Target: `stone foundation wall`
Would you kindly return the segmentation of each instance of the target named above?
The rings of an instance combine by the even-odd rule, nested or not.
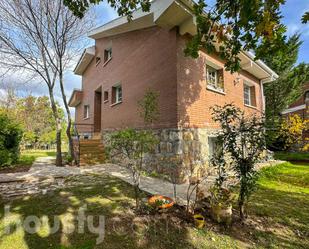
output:
[[[147,171],[150,172],[154,171],[160,174],[168,175],[169,166],[172,162],[176,162],[180,165],[178,169],[179,182],[185,181],[192,164],[197,165],[202,165],[204,170],[212,172],[214,170],[209,165],[209,145],[208,138],[216,134],[217,130],[211,129],[199,128],[181,129],[174,128],[170,129],[157,129],[153,130],[154,134],[157,136],[159,143],[156,147],[154,152],[146,155],[144,161]],[[103,131],[102,137],[104,144],[108,144],[109,138],[112,131]],[[114,163],[120,163],[124,160],[117,158],[113,158]]]

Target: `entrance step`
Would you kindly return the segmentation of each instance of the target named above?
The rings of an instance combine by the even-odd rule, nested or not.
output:
[[[100,138],[97,137],[92,139],[82,140],[81,139],[79,147],[80,149],[80,166],[84,166],[100,164],[105,163],[105,158],[106,160],[104,146]]]

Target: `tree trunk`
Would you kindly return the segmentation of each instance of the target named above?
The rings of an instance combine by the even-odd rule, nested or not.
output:
[[[239,206],[240,218],[242,221],[245,219],[245,216],[244,203],[241,199],[239,202]]]
[[[68,139],[69,149],[68,153],[75,163],[76,165],[77,163],[77,159],[74,152],[73,140],[71,134],[71,125],[72,127],[71,115],[67,101],[64,88],[63,75],[62,70],[59,74],[59,79],[61,91],[63,101],[67,115],[67,123],[66,134]]]
[[[53,89],[49,87],[49,95],[51,103],[51,107],[53,112],[53,114],[56,124],[56,151],[57,149],[56,156],[56,166],[62,166],[62,160],[61,141],[61,129],[62,131],[61,121],[59,117],[57,108],[53,93]]]

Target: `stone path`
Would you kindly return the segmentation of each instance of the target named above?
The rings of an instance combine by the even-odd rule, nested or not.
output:
[[[44,158],[38,158],[28,172],[0,174],[0,195],[5,198],[9,198],[13,197],[26,195],[30,194],[45,193],[50,190],[52,190],[66,186],[65,179],[71,176],[81,176],[97,174],[107,174],[118,178],[128,183],[132,184],[130,169],[113,164],[106,164],[84,167],[57,167],[53,164],[54,158],[50,157],[46,157]],[[161,194],[173,198],[173,186],[171,183],[161,179],[144,176],[141,176],[141,181],[140,188],[145,191],[151,194]],[[177,187],[177,193],[178,201],[181,205],[186,203],[186,195],[188,184],[179,184]],[[280,163],[283,163],[280,161],[273,161],[273,162],[261,164],[258,166],[259,168]],[[214,182],[214,176],[205,181],[204,186],[206,188]]]

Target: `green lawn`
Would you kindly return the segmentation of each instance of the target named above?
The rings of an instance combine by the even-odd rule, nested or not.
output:
[[[193,249],[204,248],[291,248],[309,248],[309,180],[309,166],[286,163],[272,168],[263,169],[257,192],[253,195],[248,209],[249,217],[244,226],[236,221],[230,229],[216,225],[209,220],[205,229],[199,230],[171,215],[151,215],[135,216],[132,210],[133,204],[133,190],[131,186],[117,179],[106,176],[96,176],[92,184],[88,181],[84,182],[85,186],[66,188],[44,196],[30,197],[9,202],[11,206],[11,214],[6,225],[3,218],[3,204],[0,213],[0,249],[39,249],[43,248],[64,249],[96,249],[100,248],[104,249],[121,248],[133,249],[137,248],[160,249],[189,248]],[[77,223],[69,219],[76,215],[79,208],[87,204],[86,215],[105,215],[106,219],[105,230],[105,238],[103,244],[95,245],[97,235],[91,233],[86,229],[86,234],[68,233],[67,227],[71,225],[77,227]],[[12,230],[10,234],[3,234],[4,229],[8,224],[12,225],[30,215],[36,215],[42,219],[53,220],[53,216],[59,217],[62,222],[60,231],[53,234],[49,233],[53,222],[47,223],[39,230],[33,234],[25,233],[22,229]],[[80,179],[74,180],[83,183]]]
[[[37,158],[39,157],[56,156],[56,152],[55,151],[37,150],[27,150],[21,152],[19,159],[16,164],[6,167],[0,168],[0,173],[6,173],[23,172],[28,171],[31,166],[36,159]]]
[[[56,156],[56,152],[54,151],[36,150],[25,150],[27,151],[22,151],[21,154],[20,158],[18,162],[18,165],[32,165],[36,158],[40,157],[55,156]]]
[[[288,161],[308,161],[309,163],[309,153],[303,152],[304,153],[298,152],[275,152],[274,158],[276,159]]]

